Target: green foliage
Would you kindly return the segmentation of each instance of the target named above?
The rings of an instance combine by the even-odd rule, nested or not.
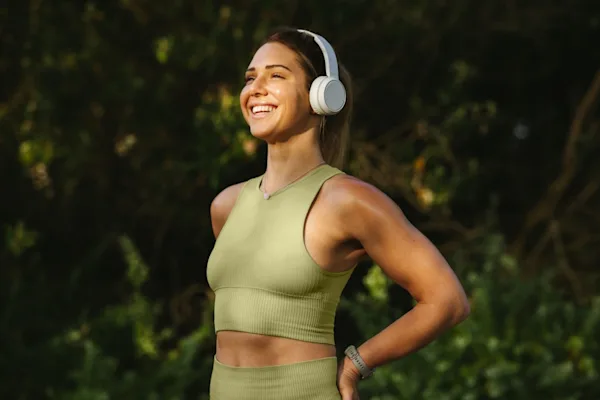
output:
[[[105,354],[101,348],[91,340],[83,340],[78,342],[80,363],[68,374],[75,389],[58,391],[48,390],[47,394],[49,398],[71,400],[92,400],[125,398],[132,399],[168,399],[172,400],[188,398],[189,389],[195,387],[194,383],[199,381],[203,383],[208,381],[211,365],[207,360],[199,363],[198,352],[206,338],[202,332],[198,332],[181,341],[178,347],[166,356],[155,362],[145,362],[143,366],[130,369],[119,368],[119,361],[117,357]]]
[[[576,1],[550,5],[529,1],[508,5],[489,1],[431,2],[419,0],[387,1],[333,1],[325,8],[320,0],[298,2],[178,0],[173,2],[124,1],[18,2],[0,10],[0,72],[5,79],[0,88],[0,223],[4,239],[0,249],[0,399],[185,399],[206,396],[214,347],[211,316],[211,293],[206,287],[204,267],[213,242],[208,210],[212,198],[224,187],[262,173],[264,162],[258,141],[249,134],[239,110],[238,94],[252,51],[271,27],[288,23],[324,33],[354,77],[356,98],[350,173],[377,185],[401,205],[411,221],[445,250],[466,286],[473,302],[473,315],[468,321],[416,355],[382,369],[361,387],[374,398],[482,399],[493,398],[600,399],[595,383],[598,365],[598,302],[572,304],[570,297],[589,299],[599,286],[598,259],[599,122],[595,95],[585,96],[600,62],[599,43],[599,2]],[[349,284],[357,293],[344,300],[341,316],[353,316],[365,340],[404,312],[395,302],[391,283],[376,267],[364,279],[365,291],[355,277]],[[488,235],[492,228],[500,230],[513,250],[508,252],[498,237]],[[561,276],[547,272],[559,259]],[[337,327],[343,339],[352,330],[343,324]],[[560,176],[549,196],[544,197],[548,184]],[[586,113],[578,108],[583,97],[590,103]],[[572,125],[582,130],[566,135]],[[522,227],[529,219],[534,229]]]
[[[600,357],[600,296],[583,306],[565,300],[564,293],[557,289],[554,280],[556,275],[548,271],[538,278],[530,280],[518,280],[518,263],[506,254],[501,237],[490,236],[478,243],[470,253],[457,254],[455,262],[465,280],[464,284],[471,297],[472,313],[468,319],[450,332],[417,353],[378,369],[373,378],[360,383],[361,393],[371,400],[412,399],[436,400],[493,399],[551,399],[590,400],[600,397],[600,386],[598,382],[600,367],[597,362]],[[344,304],[354,317],[363,337],[367,338],[391,322],[385,315],[398,315],[402,312],[389,305],[381,294],[374,297],[361,296]],[[364,280],[371,293],[380,293],[386,284],[372,278],[376,266]]]
[[[34,246],[37,238],[37,232],[29,231],[24,225],[23,221],[19,221],[15,226],[5,226],[5,241],[7,249],[15,256],[19,256],[28,249]]]
[[[195,387],[194,383],[204,383],[208,381],[212,365],[211,360],[201,358],[201,352],[211,343],[213,334],[210,321],[187,337],[182,339],[170,350],[162,350],[168,340],[172,339],[172,332],[167,330],[157,331],[155,323],[160,309],[141,294],[140,288],[147,279],[147,269],[136,248],[128,237],[124,236],[119,239],[128,267],[128,281],[133,289],[127,302],[106,308],[101,316],[91,321],[85,321],[79,328],[71,330],[53,340],[53,345],[60,351],[67,351],[73,355],[75,362],[67,373],[69,380],[68,388],[46,388],[48,398],[66,400],[141,399],[166,399],[173,400],[187,398],[189,389]],[[131,332],[129,347],[134,347],[136,351],[134,365],[124,365],[118,354],[111,350],[102,336],[106,333],[113,333],[124,330]]]

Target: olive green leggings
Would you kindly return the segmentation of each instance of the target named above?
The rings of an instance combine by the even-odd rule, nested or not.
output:
[[[210,386],[210,400],[337,400],[341,399],[336,383],[337,367],[337,359],[333,357],[324,358],[291,364],[252,368],[248,367],[233,367],[221,364],[215,356]]]

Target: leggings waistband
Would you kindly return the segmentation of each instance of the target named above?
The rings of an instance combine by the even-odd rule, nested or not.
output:
[[[212,400],[232,400],[236,399],[255,400],[337,400],[341,398],[336,384],[337,376],[337,357],[330,357],[290,364],[259,367],[234,367],[220,363],[215,356],[214,360],[210,391]]]

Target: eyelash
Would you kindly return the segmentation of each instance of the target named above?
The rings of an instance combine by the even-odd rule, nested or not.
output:
[[[284,79],[284,77],[282,75],[275,73],[271,75],[273,76],[271,77],[275,78],[279,78]],[[250,81],[255,78],[251,76],[245,78],[245,82],[246,84],[250,82]]]

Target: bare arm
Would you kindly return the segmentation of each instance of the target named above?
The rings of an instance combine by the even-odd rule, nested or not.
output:
[[[444,331],[464,320],[470,312],[469,304],[462,286],[446,261],[433,244],[407,220],[398,206],[384,194],[372,186],[351,178],[340,182],[341,191],[347,192],[342,210],[346,235],[359,240],[366,252],[382,269],[389,277],[408,291],[418,303],[414,308],[375,336],[364,343],[357,349],[369,367],[376,367],[410,354],[431,342]],[[343,368],[353,374],[358,372],[346,357]]]
[[[225,223],[236,201],[243,186],[243,183],[239,183],[228,187],[219,193],[212,201],[210,210],[212,227],[215,238],[217,238]]]

